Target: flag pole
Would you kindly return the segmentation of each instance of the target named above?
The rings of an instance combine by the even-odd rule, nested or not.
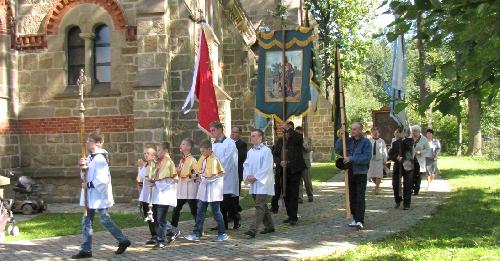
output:
[[[340,49],[337,43],[335,54],[335,83],[338,87],[339,93],[339,104],[340,114],[341,126],[344,130],[344,134],[341,135],[342,141],[343,154],[343,158],[347,158],[347,152],[346,135],[345,131],[347,131],[346,121],[345,116],[345,102],[343,86],[340,75],[341,70],[340,63]],[[345,200],[346,218],[350,218],[351,213],[350,212],[350,204],[348,184],[349,184],[348,169],[344,170],[345,194]]]
[[[85,121],[84,114],[85,110],[84,103],[84,90],[87,80],[84,69],[80,69],[80,75],[77,81],[77,84],[79,88],[80,102],[79,108],[80,114],[80,132],[81,154],[81,158],[85,158],[87,153],[85,135]],[[86,186],[83,190],[84,203],[83,212],[83,216],[86,217],[87,215],[88,204],[87,195],[87,190]],[[86,162],[80,165],[82,174],[81,177],[83,183],[87,183],[87,167]]]
[[[286,34],[284,17],[282,16],[281,20],[282,32],[282,65],[281,72],[282,106],[282,118],[286,125],[286,94],[285,77],[286,63],[285,65],[286,59]],[[286,148],[287,138],[285,133],[285,129],[283,129],[283,133],[282,156],[282,161],[287,162],[287,157]],[[286,167],[283,167],[282,191],[281,195],[286,198]]]

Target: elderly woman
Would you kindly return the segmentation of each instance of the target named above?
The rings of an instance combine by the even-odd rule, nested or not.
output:
[[[427,138],[421,134],[421,127],[417,125],[411,127],[413,142],[414,167],[413,187],[413,191],[414,195],[418,195],[420,189],[421,181],[421,174],[426,172],[426,156],[428,153],[429,148],[429,144]]]
[[[371,158],[367,175],[369,180],[370,178],[375,184],[374,193],[378,194],[380,189],[379,187],[382,179],[385,165],[387,161],[387,148],[384,140],[379,137],[379,132],[378,128],[374,126],[371,130],[371,134],[372,138],[369,139],[372,145],[372,158]]]
[[[426,169],[427,179],[428,183],[427,188],[428,189],[435,176],[437,173],[437,156],[441,149],[441,146],[439,140],[433,137],[433,135],[434,131],[431,129],[427,129],[426,135],[428,142],[429,146],[429,150],[427,151],[426,158]]]

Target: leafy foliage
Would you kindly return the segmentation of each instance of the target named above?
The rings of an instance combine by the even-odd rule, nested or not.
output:
[[[309,0],[305,2],[305,6],[310,12],[318,25],[319,43],[319,56],[321,60],[321,64],[325,90],[328,96],[333,87],[335,50],[336,45],[339,45],[342,53],[342,78],[345,86],[348,86],[362,77],[365,68],[362,63],[365,56],[368,50],[367,45],[367,40],[364,36],[363,27],[373,15],[373,1],[355,0]]]
[[[426,66],[431,76],[442,78],[445,88],[437,90],[429,96],[428,101],[420,106],[420,111],[426,110],[432,101],[436,102],[438,109],[445,114],[455,114],[459,112],[459,107],[450,107],[449,104],[456,104],[456,99],[460,97],[466,97],[477,93],[486,100],[491,102],[500,89],[499,73],[500,57],[500,26],[498,26],[500,5],[494,0],[420,0],[416,1],[390,1],[391,11],[398,17],[391,25],[394,29],[386,34],[389,41],[395,39],[398,35],[410,32],[415,32],[415,24],[418,16],[422,15],[424,20],[422,34],[429,48],[436,50],[448,49],[448,54]]]

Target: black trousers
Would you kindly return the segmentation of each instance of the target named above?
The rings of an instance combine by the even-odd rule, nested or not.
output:
[[[178,228],[178,224],[180,216],[181,211],[186,202],[187,203],[188,203],[190,209],[191,215],[192,215],[194,219],[196,219],[197,211],[197,199],[177,199],[177,206],[174,208],[172,216],[171,225]]]
[[[402,202],[404,207],[410,207],[413,182],[412,175],[413,177],[413,171],[405,171],[403,167],[399,168],[398,164],[395,164],[393,172],[392,180],[392,184],[394,195],[395,203],[398,204]],[[403,177],[403,195],[401,196],[400,188],[400,184],[401,176]],[[403,173],[400,173],[400,169],[401,171]]]
[[[242,208],[239,201],[240,200],[239,196],[238,197],[234,197],[235,202],[237,209],[238,212],[241,212],[242,210]],[[240,196],[241,194],[241,189],[242,183],[242,179],[240,179],[239,184],[239,194]]]
[[[282,168],[280,167],[276,167],[275,172],[275,181],[274,188],[275,194],[272,198],[271,203],[271,211],[278,211],[279,209],[279,200],[281,196],[282,188]]]
[[[297,221],[298,219],[297,212],[298,214],[298,206],[299,190],[301,174],[301,171],[296,172],[292,172],[291,168],[286,168],[286,179],[285,177],[286,185],[286,193],[284,198],[287,214],[289,219],[293,221]]]
[[[421,177],[420,166],[417,160],[415,158],[414,162],[414,166],[413,185],[413,192],[416,196],[419,193],[421,185]]]
[[[348,174],[349,197],[350,203],[350,208],[354,221],[364,223],[365,209],[366,208],[365,195],[367,183],[367,174],[353,174],[352,169],[349,169]]]
[[[152,207],[153,213],[153,217],[155,220],[155,222],[148,221],[148,225],[151,236],[156,241],[157,231],[158,222],[156,222],[157,214],[157,205],[153,205],[153,209]],[[147,212],[149,211],[149,203],[145,202],[141,202],[143,213],[144,218],[148,217],[147,216]]]
[[[223,200],[221,204],[221,210],[224,221],[224,223],[227,230],[228,228],[229,218],[231,218],[234,222],[236,224],[240,222],[240,216],[234,195],[230,194],[224,194],[223,196]]]

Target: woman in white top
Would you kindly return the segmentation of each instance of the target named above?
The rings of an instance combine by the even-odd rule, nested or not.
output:
[[[371,130],[372,139],[370,137],[370,141],[372,145],[372,158],[371,158],[367,175],[369,180],[370,178],[375,184],[374,194],[378,194],[380,189],[379,187],[383,176],[384,167],[387,161],[387,148],[384,140],[379,137],[379,132],[378,128],[374,126]]]

